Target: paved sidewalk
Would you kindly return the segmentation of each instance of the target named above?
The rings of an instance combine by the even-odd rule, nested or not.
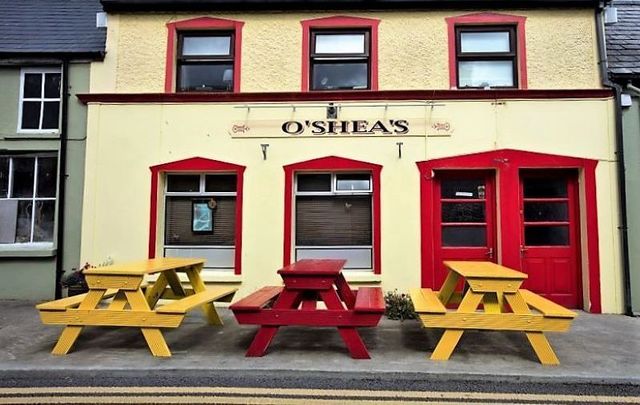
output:
[[[85,328],[70,354],[62,357],[51,356],[50,352],[62,328],[42,325],[32,302],[18,301],[0,301],[0,373],[66,370],[70,372],[117,370],[129,372],[147,370],[183,370],[186,374],[198,370],[248,372],[279,370],[307,372],[330,372],[390,374],[402,373],[421,374],[439,378],[501,378],[514,380],[613,383],[640,385],[640,319],[621,316],[579,313],[569,333],[548,333],[549,339],[562,364],[556,367],[542,366],[538,362],[524,335],[519,333],[466,332],[449,362],[435,362],[428,359],[442,332],[438,330],[422,329],[417,321],[391,322],[385,318],[377,328],[361,328],[361,334],[372,356],[372,360],[352,360],[334,328],[282,328],[274,340],[266,356],[261,358],[245,358],[244,353],[258,328],[251,326],[239,326],[230,311],[221,309],[225,327],[206,326],[202,313],[194,310],[180,328],[163,332],[174,357],[166,359],[155,358],[150,354],[139,330],[111,328]]]

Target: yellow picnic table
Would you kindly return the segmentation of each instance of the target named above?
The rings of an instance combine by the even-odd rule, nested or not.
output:
[[[448,360],[453,352],[465,330],[521,331],[525,333],[541,363],[547,365],[558,365],[559,361],[543,332],[563,332],[569,329],[575,313],[533,292],[519,288],[528,275],[491,262],[459,261],[448,261],[444,263],[449,272],[440,291],[434,291],[430,289],[414,289],[409,292],[416,311],[425,327],[444,328],[445,331],[431,356],[431,360]],[[465,293],[455,292],[460,279],[464,279],[467,287]],[[459,303],[456,310],[448,310],[447,306]],[[479,303],[483,304],[483,311],[478,311]],[[508,313],[506,303],[510,309]]]
[[[88,269],[84,271],[89,289],[88,293],[36,305],[44,324],[66,325],[52,352],[56,355],[65,355],[70,350],[84,326],[111,326],[140,328],[153,356],[170,357],[171,353],[159,328],[175,328],[180,325],[188,311],[197,307],[202,307],[210,325],[222,325],[222,321],[213,305],[214,301],[230,302],[237,289],[226,287],[215,287],[207,288],[200,275],[204,263],[204,259],[176,258],[160,258]],[[158,273],[158,279],[143,292],[144,277]],[[186,273],[191,288],[184,288],[178,273]],[[175,300],[171,303],[155,307],[160,298]],[[105,307],[98,307],[102,301],[114,297]]]

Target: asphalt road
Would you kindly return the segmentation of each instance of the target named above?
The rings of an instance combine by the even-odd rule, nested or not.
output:
[[[144,370],[114,371],[58,371],[0,371],[0,404],[5,403],[204,403],[311,404],[378,403],[445,403],[538,404],[542,403],[565,404],[607,403],[611,404],[640,403],[640,386],[622,382],[618,384],[609,380],[600,384],[593,381],[564,380],[560,383],[547,379],[496,378],[490,375],[470,378],[445,376],[425,378],[424,374],[368,373],[340,373],[285,371],[258,371],[166,370],[159,372]]]

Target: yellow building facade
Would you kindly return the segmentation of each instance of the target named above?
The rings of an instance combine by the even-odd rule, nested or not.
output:
[[[106,53],[105,61],[92,64],[90,93],[79,98],[89,106],[82,242],[82,259],[94,263],[176,255],[207,257],[206,282],[237,284],[240,297],[279,280],[276,270],[288,263],[305,257],[342,257],[348,259],[345,274],[351,283],[380,285],[386,290],[439,286],[444,274],[443,259],[492,260],[529,273],[529,288],[566,305],[594,312],[622,312],[622,279],[619,253],[613,95],[600,85],[594,10],[587,7],[570,9],[464,10],[309,12],[254,12],[158,13],[146,11],[109,12]],[[218,41],[224,37],[232,57],[210,60],[210,66],[227,63],[221,75],[227,91],[177,91],[188,82],[185,68],[204,61],[189,57],[187,42]],[[366,86],[347,89],[316,88],[349,75],[320,77],[322,69],[339,69],[366,63]],[[340,47],[360,34],[364,41],[363,52],[347,61],[339,49],[326,58],[320,51],[341,38]],[[488,72],[489,82],[507,67],[509,85],[463,84]],[[503,38],[504,54],[489,56],[484,39]],[[493,56],[491,68],[479,68]],[[465,47],[480,47],[465,55]]]

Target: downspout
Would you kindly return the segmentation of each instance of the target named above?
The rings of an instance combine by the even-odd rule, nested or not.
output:
[[[62,64],[62,95],[61,118],[60,145],[58,191],[57,243],[56,257],[55,294],[55,298],[58,299],[62,297],[61,277],[64,272],[63,263],[64,256],[65,212],[66,181],[67,177],[66,172],[68,129],[69,82],[68,77],[69,63],[68,59],[63,59]]]
[[[624,292],[624,309],[626,315],[633,316],[631,300],[630,260],[629,255],[628,229],[625,167],[621,101],[622,87],[619,85],[609,80],[607,65],[608,64],[606,52],[604,26],[602,14],[606,1],[600,1],[595,13],[599,63],[599,68],[603,86],[611,88],[614,92],[615,98],[615,133],[616,153],[618,162],[617,167],[617,172],[618,190],[620,213],[620,225],[619,227],[622,244],[622,257]]]

